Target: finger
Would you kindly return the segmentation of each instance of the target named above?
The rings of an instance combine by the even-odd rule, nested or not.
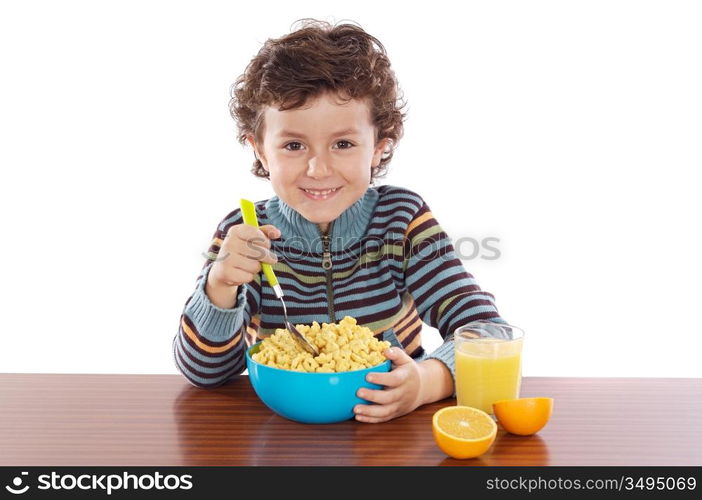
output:
[[[253,280],[257,273],[253,273],[243,270],[239,269],[235,269],[228,275],[229,281],[232,285],[238,283],[247,283]]]
[[[254,259],[243,257],[245,256],[238,256],[238,258],[232,260],[231,264],[228,266],[231,273],[232,272],[242,271],[247,273],[256,274],[261,271],[261,265],[259,261]]]
[[[405,370],[403,370],[398,367],[389,372],[374,372],[370,373],[365,377],[367,382],[387,387],[397,387],[406,381],[408,375]]]
[[[246,242],[251,242],[251,244],[255,244],[266,248],[270,248],[270,239],[261,228],[245,224],[238,224],[233,226],[228,230],[227,237],[228,239],[239,240]]]
[[[254,245],[244,250],[242,255],[251,260],[273,264],[277,263],[280,259],[278,257],[276,253],[269,249]]]
[[[364,415],[355,415],[355,419],[360,422],[373,424],[382,423],[388,421],[392,419],[392,417],[379,418],[366,416]]]
[[[277,255],[271,250],[250,242],[245,242],[243,247],[236,246],[234,252],[244,258],[255,261],[260,261],[272,264],[276,263],[278,259]]]
[[[392,418],[396,411],[397,405],[393,403],[385,405],[356,405],[354,412],[356,416],[368,419],[379,419],[388,420]]]
[[[389,404],[395,401],[399,398],[399,389],[387,390],[377,390],[362,388],[357,391],[358,397],[367,401],[378,404]],[[358,405],[361,406],[369,406],[367,405]]]
[[[273,225],[269,224],[265,225],[264,225],[259,228],[268,238],[272,239],[276,239],[280,237],[281,233],[279,229]]]
[[[272,225],[266,225],[256,228],[250,226],[254,231],[247,231],[245,240],[246,239],[254,244],[267,248],[271,248],[271,240],[279,238],[281,235],[281,231]]]
[[[209,272],[213,273],[214,271],[213,277],[215,280],[228,286],[234,286],[240,283],[245,283],[251,281],[253,278],[253,274],[240,269],[223,269],[219,268]]]
[[[271,241],[266,235],[266,234],[259,230],[256,231],[258,232],[246,238],[245,241],[248,247],[252,247],[271,248]]]
[[[269,239],[265,238],[265,240],[255,237],[243,242],[243,249],[241,253],[249,258],[264,262],[271,264],[275,264],[279,259],[272,249],[272,245]]]
[[[268,251],[265,256],[261,261],[270,264],[275,264],[280,260],[276,254],[271,251]]]
[[[386,358],[392,361],[393,365],[398,366],[415,362],[403,349],[395,347],[390,347],[383,352]]]

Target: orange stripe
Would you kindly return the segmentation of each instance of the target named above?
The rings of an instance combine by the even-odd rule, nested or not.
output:
[[[432,211],[428,211],[416,219],[413,220],[408,226],[406,230],[405,234],[406,238],[415,228],[423,223],[427,220],[434,217],[431,212]]]
[[[258,341],[259,334],[260,320],[260,315],[256,314],[251,320],[250,323],[247,327],[247,345],[252,345]]]
[[[209,345],[202,341],[198,335],[186,324],[184,320],[181,320],[181,325],[183,330],[193,343],[202,350],[214,354],[218,354],[232,349],[239,341],[242,336],[239,332],[233,339],[223,346],[219,347],[214,347]]]
[[[398,339],[398,340],[402,341],[403,340],[407,337],[409,333],[415,329],[418,324],[419,326],[422,322],[421,318],[417,317],[416,321],[415,321],[401,332],[402,333],[397,333],[397,330],[396,332]],[[421,333],[416,336],[419,337],[421,336]]]
[[[404,329],[407,324],[414,321],[418,316],[416,312],[416,309],[413,308],[413,309],[409,311],[409,313],[401,322],[394,326],[394,329],[396,333]]]
[[[407,353],[410,354],[414,352],[421,343],[421,331],[413,340],[410,344],[404,348]]]
[[[376,335],[390,328],[397,329],[398,321],[403,322],[412,316],[412,311],[416,311],[413,298],[409,292],[405,291],[402,295],[401,300],[401,306],[399,311],[389,319],[389,321],[372,332]]]
[[[386,323],[384,323],[379,327],[373,330],[373,336],[383,332],[389,328],[394,328],[397,320],[396,318],[404,318],[407,313],[408,313],[409,309],[408,305],[403,305],[397,313]]]

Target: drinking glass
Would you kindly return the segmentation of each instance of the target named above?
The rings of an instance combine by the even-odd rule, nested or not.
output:
[[[457,404],[481,409],[489,414],[493,414],[492,403],[504,399],[515,399],[519,397],[521,378],[521,358],[524,332],[516,326],[481,320],[466,324],[456,329],[454,337]]]

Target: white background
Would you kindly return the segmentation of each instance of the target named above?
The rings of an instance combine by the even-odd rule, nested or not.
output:
[[[300,17],[355,21],[384,43],[409,106],[406,132],[383,183],[405,186],[422,194],[451,239],[498,237],[499,260],[467,259],[463,262],[484,289],[494,293],[502,317],[526,331],[523,374],[529,376],[701,376],[699,303],[702,283],[699,178],[702,156],[702,7],[694,1],[537,1],[463,2],[459,12],[453,2],[350,2],[340,9],[326,2],[75,2],[17,2],[0,6],[1,77],[0,92],[2,253],[0,257],[2,332],[0,371],[60,373],[176,373],[170,346],[217,223],[245,197],[258,200],[274,196],[269,183],[248,173],[254,155],[235,141],[236,126],[228,113],[229,87],[267,38],[283,37]],[[426,329],[427,349],[441,342],[436,330]]]

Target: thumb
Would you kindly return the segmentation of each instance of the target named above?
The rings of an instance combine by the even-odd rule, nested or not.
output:
[[[400,366],[409,363],[413,362],[412,358],[401,348],[395,347],[390,347],[383,352],[387,359],[391,360],[392,364],[396,366]]]
[[[267,237],[271,239],[275,239],[279,238],[281,235],[281,231],[274,226],[269,224],[261,226],[259,228]]]

